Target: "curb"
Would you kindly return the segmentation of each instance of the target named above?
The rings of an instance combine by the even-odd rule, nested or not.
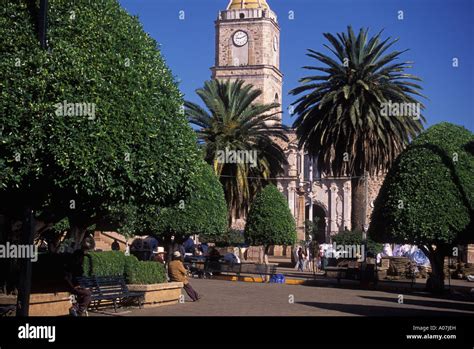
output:
[[[247,282],[264,283],[268,282],[261,277],[243,276],[221,275],[214,275],[212,279],[217,280],[232,281]],[[285,284],[292,285],[300,285],[304,284],[307,280],[295,279],[285,279]]]
[[[286,285],[301,285],[322,287],[326,287],[349,288],[353,288],[377,291],[388,292],[410,293],[415,292],[422,292],[425,290],[421,287],[411,287],[407,285],[394,285],[379,283],[375,288],[371,287],[365,288],[364,287],[362,289],[358,283],[346,284],[339,284],[333,283],[325,285],[320,283],[320,280],[304,279],[290,279],[292,278],[284,280]],[[215,280],[232,281],[236,282],[265,283],[269,282],[260,277],[245,276],[223,275],[214,275],[213,278]],[[453,287],[454,290],[458,287]]]

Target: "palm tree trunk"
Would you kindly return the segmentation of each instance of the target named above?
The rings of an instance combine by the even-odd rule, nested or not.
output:
[[[363,230],[363,225],[367,222],[365,221],[366,211],[366,197],[365,199],[366,194],[365,181],[361,178],[353,178],[352,181],[352,230],[356,229],[359,230]]]

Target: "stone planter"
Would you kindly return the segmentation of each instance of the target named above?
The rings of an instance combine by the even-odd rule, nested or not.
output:
[[[37,293],[31,294],[30,299],[29,316],[62,316],[69,315],[69,309],[71,308],[72,304],[70,300],[70,292],[60,292],[58,293]],[[0,305],[16,304],[16,296],[6,296],[2,295],[0,298]]]
[[[181,295],[181,290],[183,287],[183,282],[170,282],[168,283],[153,284],[147,285],[143,285],[135,284],[127,285],[129,290],[133,292],[144,292],[144,307],[146,308],[178,303]]]

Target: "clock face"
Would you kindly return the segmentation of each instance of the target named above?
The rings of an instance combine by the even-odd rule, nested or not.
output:
[[[276,52],[278,49],[278,39],[275,35],[273,42],[273,47]]]
[[[233,36],[233,41],[236,46],[240,47],[246,45],[248,41],[248,34],[243,31],[240,30],[236,32],[235,33]]]

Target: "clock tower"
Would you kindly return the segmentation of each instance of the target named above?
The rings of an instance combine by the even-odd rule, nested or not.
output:
[[[241,79],[261,90],[262,94],[257,101],[264,104],[277,103],[282,104],[282,80],[283,76],[280,70],[280,30],[276,15],[270,8],[265,0],[231,0],[226,10],[220,12],[216,23],[216,54],[215,65],[212,69],[212,79],[229,80]]]

